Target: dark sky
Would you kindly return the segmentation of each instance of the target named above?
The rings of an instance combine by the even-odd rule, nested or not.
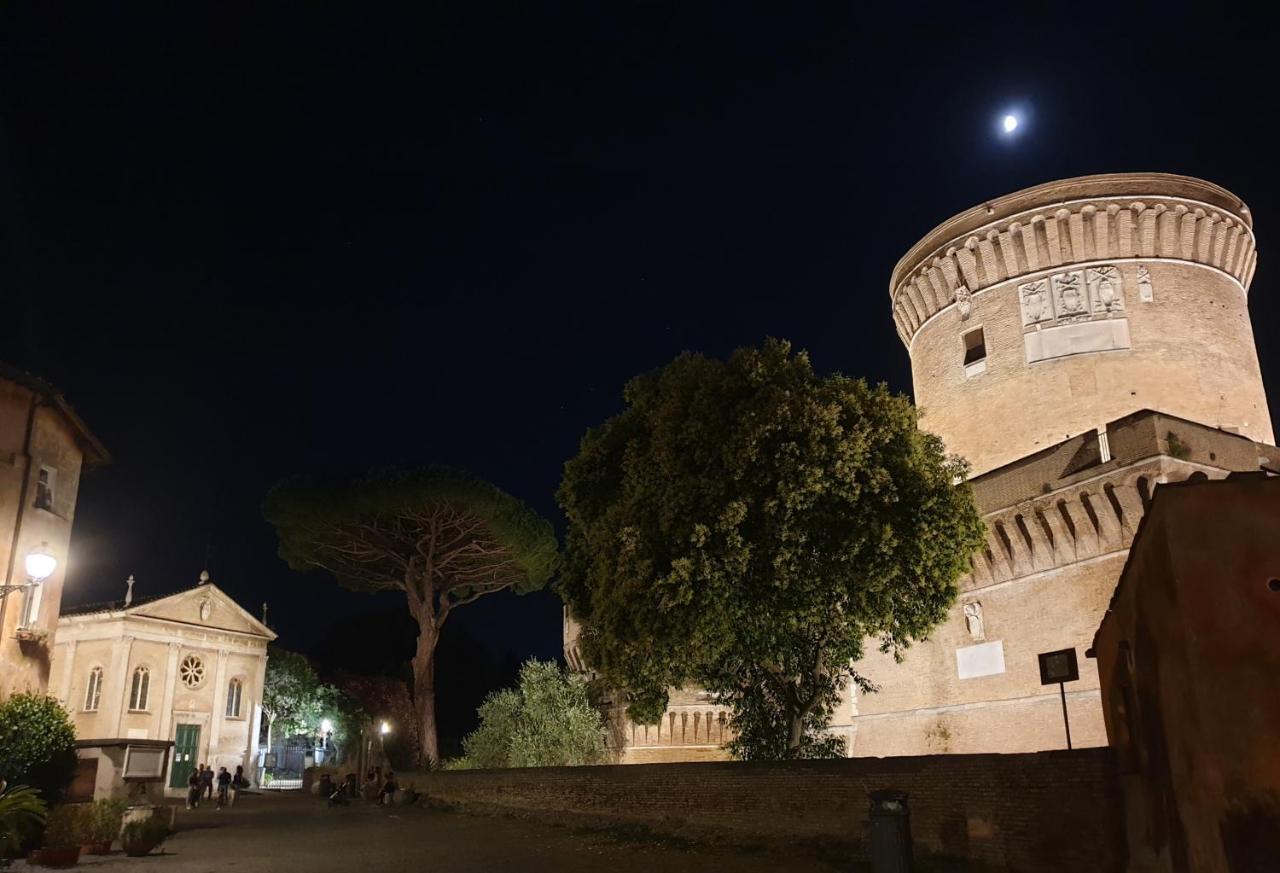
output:
[[[131,571],[145,594],[192,584],[207,558],[214,579],[252,610],[265,599],[285,645],[315,652],[343,617],[400,604],[342,592],[327,577],[293,575],[279,560],[259,503],[272,482],[293,473],[439,461],[472,469],[558,521],[553,490],[583,431],[618,410],[623,381],[688,349],[719,355],[774,334],[810,350],[817,366],[910,388],[908,362],[890,321],[886,283],[895,260],[934,224],[984,199],[1045,180],[1100,171],[1157,170],[1200,175],[1232,189],[1251,205],[1263,244],[1251,306],[1269,384],[1280,384],[1273,251],[1280,251],[1280,180],[1275,171],[1273,47],[1253,16],[1232,20],[1229,7],[1047,4],[1062,15],[980,6],[957,18],[911,3],[896,18],[879,4],[493,4],[469,0],[455,4],[288,4],[4,4],[0,20],[0,357],[56,382],[113,453],[115,464],[83,480],[65,598],[71,604],[119,596]],[[451,618],[497,656],[559,653],[559,601],[544,594],[483,600]],[[1024,137],[1006,143],[994,135],[995,119],[1013,102],[1032,109]]]

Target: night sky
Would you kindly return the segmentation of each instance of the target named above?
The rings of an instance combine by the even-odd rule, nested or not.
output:
[[[878,5],[466,3],[452,4],[239,6],[4,3],[0,27],[0,358],[54,381],[113,453],[116,462],[82,480],[65,604],[119,597],[131,572],[142,595],[193,585],[201,568],[254,613],[265,599],[283,644],[340,663],[343,640],[406,639],[400,599],[344,593],[326,576],[292,574],[279,559],[259,504],[272,483],[290,474],[436,462],[470,468],[560,523],[553,491],[584,430],[619,410],[623,382],[687,349],[720,355],[773,334],[809,350],[816,365],[910,389],[908,360],[891,323],[886,282],[895,261],[928,230],[957,211],[1026,185],[1089,172],[1149,170],[1196,174],[1230,188],[1251,206],[1262,244],[1251,307],[1267,383],[1280,386],[1279,304],[1270,253],[1280,251],[1280,181],[1275,172],[1273,49],[1258,21],[1201,5],[1049,4],[1063,15],[975,7],[958,19],[909,3],[896,19]],[[559,655],[560,601],[546,594],[486,598],[449,619],[456,662]],[[998,137],[997,120],[1014,104],[1028,110],[1020,137]]]

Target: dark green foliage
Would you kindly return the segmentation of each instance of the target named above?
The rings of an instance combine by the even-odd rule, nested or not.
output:
[[[45,846],[51,848],[66,848],[77,847],[88,841],[91,833],[89,807],[78,804],[54,806],[50,812],[46,822],[43,840]]]
[[[688,354],[627,384],[624,412],[589,432],[566,469],[558,497],[569,521],[560,591],[583,626],[583,656],[610,682],[630,693],[632,719],[650,723],[663,712],[668,687],[698,683],[733,706],[739,753],[747,758],[825,755],[837,750],[820,736],[840,685],[859,678],[851,668],[869,637],[896,653],[943,620],[983,530],[967,483],[964,462],[946,457],[940,440],[918,429],[916,412],[906,398],[843,376],[818,377],[805,354],[793,354],[787,342],[769,341],[761,348],[740,349],[726,362]]]
[[[518,500],[470,474],[441,466],[405,471],[377,471],[359,479],[322,481],[298,479],[279,484],[267,496],[263,514],[278,530],[281,556],[296,570],[326,570],[347,588],[368,591],[396,590],[404,592],[419,631],[412,689],[422,755],[430,762],[438,761],[435,697],[434,654],[444,622],[452,610],[484,595],[508,589],[522,593],[542,588],[554,573],[558,558],[556,538],[550,524]]]
[[[121,832],[121,843],[127,853],[132,854],[146,854],[165,842],[171,832],[166,822],[158,814],[125,824]]]
[[[366,591],[404,590],[407,577],[426,570],[421,557],[414,561],[418,544],[428,537],[431,523],[456,524],[456,516],[480,523],[480,535],[468,538],[471,544],[486,540],[501,548],[504,585],[522,594],[545,586],[557,562],[557,544],[551,526],[515,498],[464,471],[434,466],[413,470],[380,470],[354,480],[294,479],[275,486],[265,500],[264,513],[280,537],[279,555],[295,570],[324,570],[333,574],[344,587]],[[492,582],[480,576],[455,579],[448,587],[448,600],[462,600]],[[475,548],[470,564],[473,569],[497,569],[497,561],[483,561]],[[508,563],[519,572],[506,572]]]
[[[1171,430],[1167,432],[1166,439],[1168,450],[1170,456],[1180,460],[1188,460],[1191,456],[1191,450],[1189,446],[1179,438],[1176,433]]]
[[[54,697],[20,693],[0,702],[0,780],[12,784],[22,784],[38,790],[43,801],[50,805],[57,803],[73,779],[77,768],[74,728],[66,712]]]
[[[94,801],[88,808],[87,817],[87,836],[89,842],[113,842],[120,834],[123,817],[128,807],[124,800],[116,798],[103,798]]]
[[[18,851],[25,841],[45,823],[48,813],[48,808],[40,799],[39,792],[24,785],[12,785],[0,793],[0,860],[9,857]]]

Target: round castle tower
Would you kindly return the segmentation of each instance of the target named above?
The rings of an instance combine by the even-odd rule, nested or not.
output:
[[[1273,444],[1274,439],[1247,307],[1247,293],[1257,261],[1249,209],[1227,190],[1196,178],[1156,173],[1128,173],[1081,177],[1035,186],[974,207],[939,225],[896,264],[890,286],[894,322],[911,358],[916,401],[923,411],[922,427],[943,437],[949,450],[969,459],[975,476],[1136,411],[1149,408]]]

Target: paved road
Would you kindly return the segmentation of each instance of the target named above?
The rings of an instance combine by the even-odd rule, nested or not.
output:
[[[234,808],[216,811],[206,806],[196,811],[178,810],[178,833],[164,845],[164,854],[134,860],[119,853],[104,857],[83,856],[78,868],[94,873],[149,871],[156,873],[337,873],[358,873],[520,871],[524,873],[582,873],[589,870],[616,873],[670,873],[675,870],[748,872],[836,871],[819,861],[760,853],[748,854],[716,849],[696,850],[661,843],[622,840],[599,834],[525,821],[402,808],[380,809],[364,802],[333,810],[314,798],[291,794],[244,797]]]

